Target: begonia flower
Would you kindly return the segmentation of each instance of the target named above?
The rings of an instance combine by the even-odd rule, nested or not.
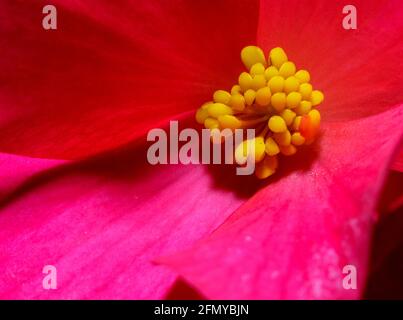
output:
[[[347,30],[342,27],[344,1],[271,1],[156,1],[54,0],[58,16],[58,30],[43,30],[41,14],[45,1],[6,1],[0,3],[0,36],[2,40],[0,102],[0,267],[0,299],[160,299],[175,296],[175,289],[197,297],[231,299],[344,299],[363,297],[368,274],[372,232],[378,217],[378,199],[392,163],[399,169],[398,151],[403,130],[402,45],[403,26],[401,1],[355,1],[358,17],[358,30]],[[298,67],[309,70],[313,82],[326,96],[320,110],[322,118],[320,136],[315,143],[283,161],[276,174],[263,181],[250,177],[235,176],[225,165],[150,165],[147,161],[147,131],[153,128],[166,128],[170,120],[179,120],[182,128],[197,127],[193,114],[218,89],[231,87],[242,70],[239,52],[247,45],[258,45],[266,54],[271,48],[282,47]],[[354,265],[358,273],[358,290],[343,289],[343,267]],[[57,268],[57,290],[45,290],[42,284],[46,264]]]

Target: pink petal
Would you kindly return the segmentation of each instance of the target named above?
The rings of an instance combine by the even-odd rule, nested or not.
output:
[[[38,176],[28,184],[22,184],[8,197],[2,200],[0,218],[0,299],[134,299],[138,298],[153,299],[163,298],[169,293],[178,276],[164,267],[151,262],[161,254],[168,254],[184,249],[199,239],[209,234],[219,225],[243,202],[243,198],[234,193],[215,186],[214,175],[207,174],[208,167],[199,165],[151,166],[145,163],[145,148],[127,147],[86,161],[58,168]],[[45,275],[41,273],[45,265],[54,265],[58,273],[58,288],[54,290],[43,290],[42,282]]]
[[[11,192],[19,185],[35,175],[43,171],[48,170],[64,163],[63,161],[55,160],[39,159],[24,157],[13,155],[0,153],[0,165],[1,171],[0,178],[0,199],[5,195]]]
[[[0,92],[0,151],[38,157],[72,159],[78,158],[121,145],[143,134],[148,128],[158,126],[161,122],[187,110],[193,110],[209,98],[215,88],[229,86],[236,78],[239,64],[239,53],[243,45],[256,42],[257,1],[235,2],[228,0],[208,2],[178,0],[151,2],[147,0],[114,2],[107,0],[51,1],[58,8],[58,30],[46,31],[42,28],[42,9],[49,1],[26,0],[22,2],[5,0],[0,3],[0,37],[3,43],[0,64],[3,76]]]
[[[342,0],[329,1],[315,0],[302,1],[296,0],[261,0],[258,34],[258,43],[267,50],[276,46],[283,47],[292,61],[300,68],[306,68],[311,74],[313,85],[325,93],[325,101],[321,110],[326,121],[355,119],[384,111],[403,101],[403,92],[401,83],[403,82],[403,62],[401,58],[403,54],[403,21],[402,16],[403,2],[399,0],[384,1],[372,0],[357,0],[352,3],[357,8],[358,30],[345,30],[341,24],[346,15],[342,13],[343,7],[350,3]]]
[[[403,109],[402,105],[386,113],[355,121],[326,124],[322,139],[317,145],[317,154],[311,155],[313,149],[308,149],[298,157],[281,161],[283,171],[263,189],[241,207],[210,237],[180,254],[160,259],[208,298],[219,299],[264,299],[295,298],[300,299],[357,298],[362,292],[367,270],[367,261],[371,228],[376,217],[375,208],[379,192],[385,177],[391,156],[402,132]],[[342,270],[345,265],[355,265],[358,273],[358,290],[345,290],[342,286],[343,275]]]

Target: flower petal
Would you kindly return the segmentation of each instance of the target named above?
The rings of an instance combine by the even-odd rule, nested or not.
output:
[[[368,251],[371,227],[375,218],[375,205],[394,149],[400,138],[403,109],[403,105],[388,112],[356,121],[327,124],[320,142],[317,158],[308,163],[308,153],[301,153],[298,158],[290,159],[283,166],[282,174],[242,206],[210,237],[180,254],[162,258],[160,261],[170,266],[192,285],[208,298],[219,299],[265,299],[294,298],[301,299],[356,298],[361,294],[366,275]],[[358,273],[358,290],[344,290],[342,284],[344,275],[342,271],[345,265],[354,265]]]
[[[64,163],[63,161],[55,160],[39,159],[24,157],[13,155],[0,153],[0,178],[0,199],[7,194],[11,192],[16,188],[22,183],[33,176],[39,173],[50,169]]]
[[[403,63],[401,57],[403,53],[403,21],[401,14],[403,7],[402,1],[396,0],[387,1],[367,0],[353,1],[357,11],[357,30],[345,30],[342,25],[343,19],[346,15],[342,13],[343,7],[349,3],[341,0],[330,1],[312,0],[307,1],[291,0],[261,0],[261,6],[258,31],[258,43],[267,50],[278,45],[285,49],[290,59],[294,61],[299,68],[306,68],[311,74],[313,85],[325,93],[325,100],[321,112],[327,121],[333,121],[353,119],[381,112],[403,101],[403,92],[401,84],[403,80]]]
[[[165,297],[177,278],[176,274],[152,262],[155,257],[184,249],[195,241],[209,234],[233,212],[244,200],[234,193],[215,187],[213,176],[207,173],[207,168],[200,165],[187,166],[181,165],[152,167],[145,163],[145,148],[126,147],[88,160],[54,169],[21,186],[1,202],[0,223],[0,263],[2,270],[0,277],[0,298],[5,299],[137,299],[156,299]],[[57,267],[57,290],[46,290],[41,286],[45,275],[41,271],[46,264]]]
[[[153,2],[146,0],[113,2],[105,0],[53,1],[58,10],[58,30],[45,31],[42,27],[42,9],[48,2],[31,0],[20,2],[5,0],[0,3],[0,36],[2,43],[0,62],[3,77],[0,92],[0,151],[38,157],[72,159],[79,158],[126,143],[139,136],[148,129],[179,113],[196,108],[210,97],[215,88],[228,86],[236,79],[237,71],[234,65],[241,67],[239,53],[243,45],[256,42],[257,1],[235,2],[228,0],[208,2],[178,0]]]

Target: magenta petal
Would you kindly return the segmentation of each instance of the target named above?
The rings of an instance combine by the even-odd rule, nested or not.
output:
[[[55,169],[35,178],[33,182],[20,186],[13,195],[3,200],[0,215],[0,298],[17,299],[40,298],[60,299],[137,298],[163,298],[177,278],[176,274],[164,267],[151,262],[161,254],[169,254],[186,248],[196,240],[209,234],[239,206],[242,200],[233,194],[213,187],[212,177],[203,166],[152,166],[144,164],[145,152],[136,148],[116,152],[88,161]],[[45,290],[42,286],[43,277],[42,270],[45,265],[54,265],[58,272],[58,290]]]
[[[31,158],[8,154],[0,153],[0,199],[4,196],[9,193],[20,184],[35,175],[43,171],[50,169],[66,162],[65,161]]]
[[[317,157],[308,169],[286,172],[253,197],[240,208],[212,236],[180,254],[160,259],[171,267],[208,298],[227,299],[300,298],[357,298],[362,291],[366,276],[369,241],[375,216],[375,204],[388,167],[391,155],[399,140],[402,129],[403,105],[388,112],[352,122],[326,124]],[[345,290],[342,286],[342,268],[348,264],[356,266],[358,274],[358,290]],[[300,158],[290,159],[289,164],[304,160]]]

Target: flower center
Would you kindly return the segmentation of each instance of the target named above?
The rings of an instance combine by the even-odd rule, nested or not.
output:
[[[245,157],[252,157],[256,163],[255,175],[260,179],[264,179],[272,175],[277,169],[279,156],[291,156],[297,152],[297,148],[305,144],[311,144],[315,139],[318,133],[320,124],[320,113],[316,108],[324,101],[324,94],[318,90],[314,90],[310,82],[310,73],[305,70],[297,70],[295,64],[289,60],[283,49],[278,47],[271,50],[267,61],[262,50],[255,46],[247,46],[241,50],[241,59],[248,71],[242,72],[239,76],[238,83],[233,86],[230,91],[218,90],[214,92],[213,100],[202,105],[196,112],[196,121],[209,129],[256,129],[257,136],[253,139],[244,141],[235,148],[235,159],[239,165],[245,162]]]

